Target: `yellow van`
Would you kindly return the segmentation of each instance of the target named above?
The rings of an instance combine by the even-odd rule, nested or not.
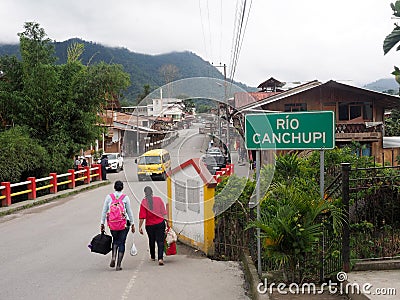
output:
[[[168,151],[164,149],[155,149],[147,152],[142,155],[135,161],[137,164],[137,170],[138,180],[141,181],[149,178],[154,179],[152,178],[158,177],[162,179],[162,180],[166,180],[166,174],[171,168],[171,162],[170,155]]]

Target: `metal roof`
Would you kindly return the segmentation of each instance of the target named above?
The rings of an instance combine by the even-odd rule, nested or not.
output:
[[[262,106],[263,105],[271,103],[282,99],[291,96],[311,89],[322,84],[322,83],[316,80],[304,84],[291,89],[271,96],[264,99],[248,105],[246,105],[238,109],[239,112],[250,110],[253,110]]]
[[[383,148],[400,148],[400,136],[395,136],[393,137],[383,137]]]

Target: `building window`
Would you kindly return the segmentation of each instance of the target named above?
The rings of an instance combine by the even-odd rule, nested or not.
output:
[[[344,102],[339,102],[339,121],[347,121],[352,120],[359,119],[363,121],[372,121],[373,118],[372,113],[372,103],[370,102],[354,102],[350,103]]]
[[[372,147],[371,143],[360,143],[357,145],[359,146],[354,148],[354,152],[357,156],[358,157],[363,157],[367,156],[367,157],[371,156],[372,152]]]
[[[352,143],[337,143],[337,145],[336,146],[340,148],[347,147],[351,148],[353,153],[354,154],[358,157],[363,157],[361,156],[368,157],[372,156],[372,143],[368,142],[362,143],[358,142],[354,142]]]
[[[368,102],[366,102],[365,104],[364,102],[363,108],[363,112],[364,120],[368,121],[372,121],[373,119],[372,107],[372,103]]]
[[[349,106],[350,114],[350,119],[354,119],[357,118],[362,117],[361,108],[361,106],[359,105],[351,105]]]
[[[366,143],[368,144],[364,144],[364,148],[361,149],[361,156],[370,156],[372,155],[372,151],[371,149],[372,147],[370,143]]]
[[[303,111],[307,111],[307,104],[305,103],[288,103],[290,104],[285,104],[285,108],[284,106],[285,112],[294,112]]]

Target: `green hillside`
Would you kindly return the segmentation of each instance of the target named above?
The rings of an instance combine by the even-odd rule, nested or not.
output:
[[[393,94],[397,94],[399,91],[399,84],[395,81],[394,76],[391,78],[386,78],[377,80],[371,83],[365,85],[364,88],[380,92],[388,92],[392,91]]]
[[[131,78],[131,85],[125,93],[125,97],[127,101],[134,103],[137,97],[143,90],[144,84],[149,84],[152,90],[164,85],[165,80],[160,71],[161,66],[170,65],[176,66],[177,70],[176,76],[173,80],[196,77],[209,77],[223,79],[223,75],[218,69],[195,54],[191,52],[174,52],[166,54],[154,55],[141,54],[132,52],[125,48],[117,48],[109,47],[96,43],[84,41],[76,38],[61,42],[55,42],[56,56],[59,58],[58,63],[62,64],[66,62],[67,56],[67,49],[71,44],[75,42],[84,44],[85,50],[81,58],[83,64],[101,62],[121,64],[126,72],[130,74]],[[19,45],[10,45],[0,45],[0,56],[7,55],[16,55],[20,58],[19,51]],[[243,89],[250,91],[255,89],[240,83],[234,82]]]

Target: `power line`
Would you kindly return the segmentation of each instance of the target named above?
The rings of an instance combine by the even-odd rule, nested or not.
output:
[[[213,58],[213,51],[212,42],[211,29],[210,18],[209,1],[207,0],[206,5],[207,10],[208,26],[209,41],[209,45],[210,53],[211,58]]]
[[[222,1],[224,0],[220,0],[220,37],[219,54],[219,61],[222,61],[222,41],[223,33],[222,35],[223,21],[223,8]]]
[[[229,78],[232,83],[234,76],[241,49],[243,42],[245,32],[252,4],[252,0],[250,0],[250,6],[246,13],[247,0],[243,0],[240,4],[237,2],[236,10],[236,14],[234,28],[234,33],[233,37],[232,48],[230,68],[230,74]]]
[[[201,0],[199,0],[199,8],[201,24],[203,37],[203,43],[205,48],[206,56],[208,57],[207,45],[205,36],[205,32],[204,28],[202,12],[201,5]]]
[[[236,59],[234,58],[236,57],[238,40],[240,36],[240,27],[241,29],[240,17],[241,13],[238,11],[243,10],[243,5],[239,8],[240,3],[241,2],[237,1],[236,6],[235,18],[234,25],[234,29],[232,39],[231,59],[230,60],[230,74],[229,78],[232,83],[233,78],[232,74]]]

